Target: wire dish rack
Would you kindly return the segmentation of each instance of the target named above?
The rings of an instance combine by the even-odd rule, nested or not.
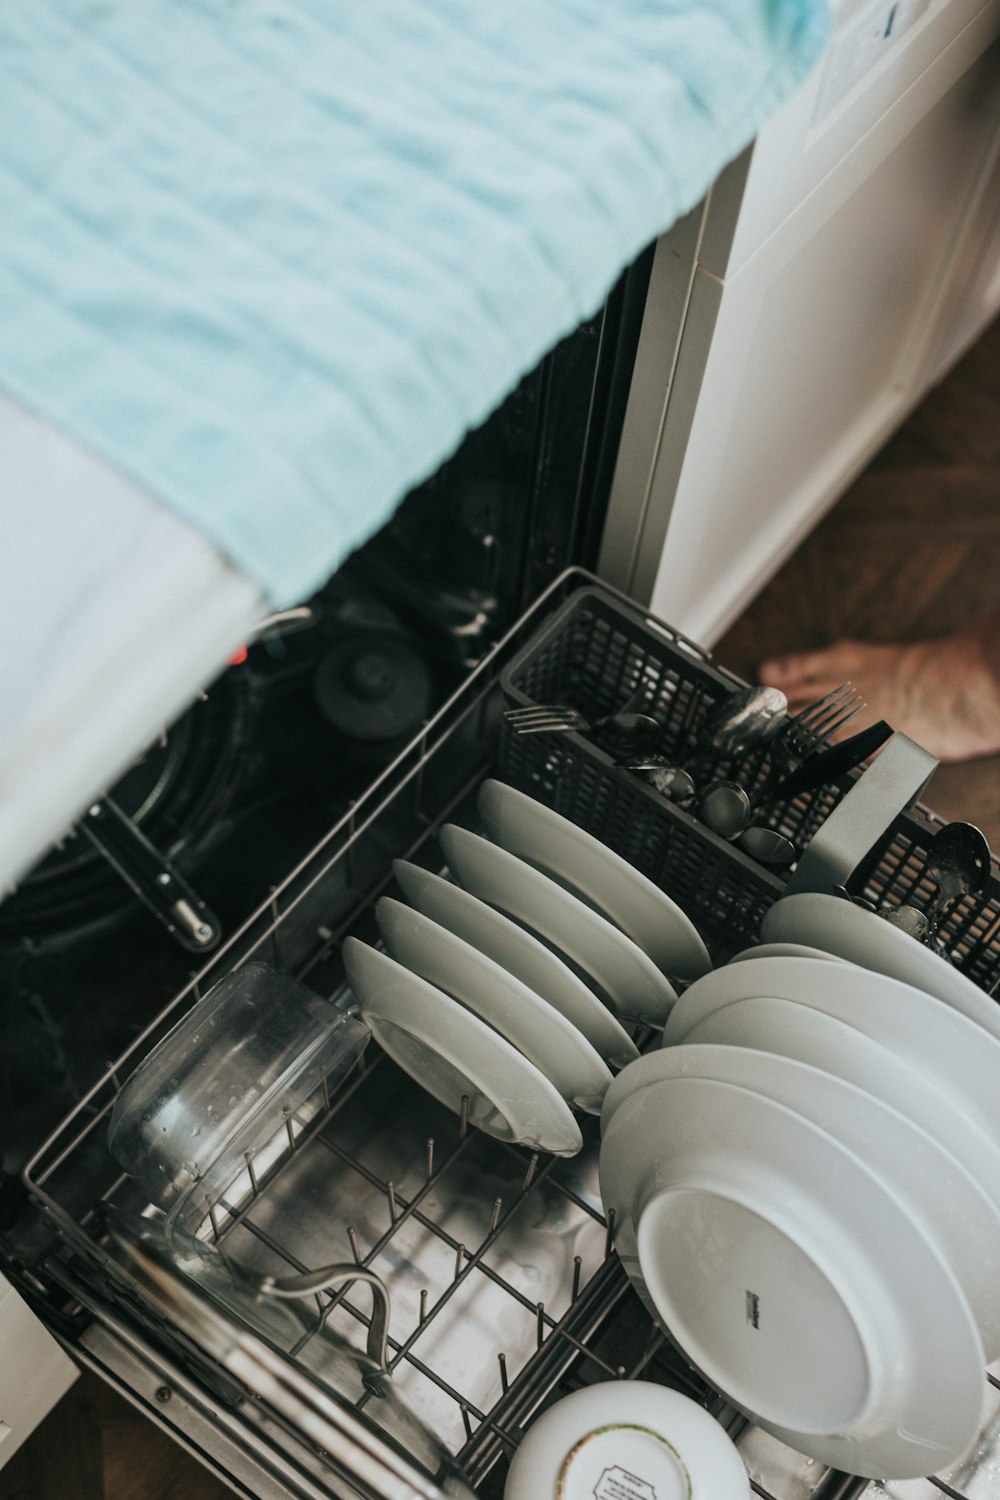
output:
[[[615,711],[643,682],[667,750],[687,744],[713,701],[739,683],[688,641],[578,569],[553,585],[366,794],[100,1079],[26,1166],[24,1180],[52,1232],[37,1273],[81,1317],[128,1329],[188,1377],[259,1452],[279,1451],[288,1495],[360,1495],[379,1500],[390,1494],[305,1438],[161,1315],[105,1235],[105,1206],[142,1214],[146,1200],[106,1150],[107,1127],[116,1096],[137,1064],[217,979],[251,959],[264,959],[345,1009],[352,1003],[339,958],[347,934],[377,942],[372,903],[395,890],[390,863],[398,857],[441,870],[437,833],[445,820],[476,827],[475,794],[485,775],[498,775],[556,807],[634,862],[685,907],[720,960],[752,940],[783,881],[624,772],[582,734],[515,736],[505,728],[501,710],[513,702],[568,701],[593,714]],[[200,1232],[249,1268],[283,1277],[348,1258],[380,1275],[390,1291],[389,1365],[417,1414],[456,1456],[482,1500],[501,1496],[508,1461],[528,1423],[549,1401],[582,1384],[625,1376],[659,1380],[698,1399],[738,1442],[760,1500],[846,1500],[865,1491],[866,1482],[827,1471],[752,1427],[694,1372],[642,1309],[620,1267],[597,1188],[598,1122],[584,1119],[584,1151],[570,1160],[545,1158],[483,1136],[416,1088],[373,1043],[346,1087],[306,1100],[265,1159],[249,1163],[244,1184],[214,1204]],[[861,880],[879,900],[904,901],[923,893],[922,862],[934,820],[916,812],[902,820]],[[948,938],[961,967],[985,985],[1000,973],[1000,903],[995,870],[987,896],[964,903],[948,922]],[[363,1287],[357,1285],[317,1297],[314,1334],[327,1325],[361,1350],[371,1317]],[[803,846],[844,792],[841,786],[796,800],[773,823]],[[978,1499],[993,1449],[986,1443],[961,1474],[948,1475],[946,1493]],[[308,1373],[310,1333],[286,1357]],[[919,1500],[939,1490],[899,1485],[899,1500]],[[748,779],[767,773],[764,760],[744,768]]]

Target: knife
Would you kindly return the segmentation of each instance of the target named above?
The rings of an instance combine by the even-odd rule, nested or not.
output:
[[[801,766],[768,791],[754,804],[755,808],[783,800],[788,800],[804,792],[814,790],[836,780],[847,772],[854,769],[883,746],[893,732],[887,721],[879,721],[846,739],[808,757]]]

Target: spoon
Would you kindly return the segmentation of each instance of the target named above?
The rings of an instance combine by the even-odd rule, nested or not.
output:
[[[933,838],[926,869],[938,886],[938,893],[924,910],[931,936],[941,924],[948,906],[968,894],[977,894],[983,890],[990,870],[990,850],[986,838],[978,828],[967,822],[953,822],[944,826]]]
[[[696,789],[694,780],[686,770],[672,763],[664,755],[650,755],[644,758],[640,757],[620,763],[623,768],[641,776],[659,793],[679,805],[686,805],[694,799]]]
[[[891,925],[907,933],[918,941],[924,941],[929,934],[929,925],[926,913],[911,905],[906,904],[893,908],[882,909],[879,914]]]
[[[831,886],[832,894],[866,910],[873,914],[877,914],[878,909],[875,903],[864,897],[852,894],[843,884]]]
[[[657,720],[643,713],[621,711],[594,721],[593,730],[598,733],[611,751],[639,754],[655,745],[662,732]]]
[[[735,839],[745,831],[750,815],[750,801],[745,789],[733,781],[717,780],[708,785],[699,798],[699,812],[707,827],[724,839]]]
[[[740,755],[771,738],[787,718],[787,700],[785,694],[776,688],[757,686],[736,690],[718,702],[707,714],[701,731],[708,741],[699,745],[696,755],[701,758],[711,752],[732,757]]]
[[[738,839],[738,846],[759,862],[782,867],[792,863],[798,855],[793,843],[787,837],[772,829],[755,825],[745,829]]]
[[[604,715],[594,721],[592,731],[606,742],[609,750],[619,754],[639,754],[651,750],[659,741],[662,731],[657,719],[638,710],[647,696],[648,687],[641,681],[618,710]]]

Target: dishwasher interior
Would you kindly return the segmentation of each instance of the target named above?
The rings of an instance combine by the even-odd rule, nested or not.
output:
[[[345,935],[379,942],[372,907],[379,895],[397,894],[390,863],[399,857],[440,873],[439,829],[446,821],[477,828],[476,791],[493,774],[556,808],[607,842],[683,905],[720,963],[757,938],[762,915],[781,893],[786,876],[763,866],[619,768],[581,734],[516,736],[503,719],[503,708],[527,702],[570,702],[592,716],[612,712],[640,690],[669,750],[687,745],[713,702],[737,683],[701,650],[578,569],[557,579],[243,926],[145,1028],[26,1164],[22,1178],[37,1214],[34,1259],[25,1276],[56,1311],[53,1321],[67,1340],[84,1344],[93,1326],[115,1331],[168,1381],[180,1371],[193,1404],[254,1455],[276,1494],[376,1497],[449,1494],[449,1473],[424,1463],[421,1478],[383,1466],[368,1392],[353,1407],[374,1437],[375,1468],[363,1474],[344,1451],[333,1451],[287,1406],[229,1368],[171,1313],[108,1234],[118,1215],[153,1217],[144,1194],[107,1151],[107,1130],[115,1099],[139,1061],[222,975],[261,960],[347,1011],[353,1007],[339,952]],[[389,1289],[388,1365],[397,1386],[484,1500],[501,1496],[510,1457],[533,1418],[559,1395],[591,1382],[629,1377],[658,1381],[695,1397],[736,1441],[760,1500],[843,1500],[867,1491],[914,1500],[941,1493],[977,1500],[999,1484],[1000,1381],[988,1370],[984,1438],[959,1473],[885,1486],[825,1469],[754,1427],[707,1384],[643,1310],[618,1260],[597,1184],[598,1118],[582,1116],[584,1150],[569,1159],[545,1156],[490,1138],[416,1087],[372,1041],[346,1081],[321,1089],[286,1118],[284,1130],[210,1204],[196,1234],[252,1271],[283,1278],[344,1261],[375,1272]],[[854,893],[892,904],[923,898],[931,814],[915,809],[898,819],[851,884]],[[955,903],[944,935],[954,963],[990,993],[1000,980],[1000,889],[995,873],[985,895]],[[369,1338],[374,1305],[361,1279],[310,1298],[311,1322],[282,1354],[308,1383],[317,1341],[330,1329],[361,1351]],[[771,823],[803,848],[853,782],[851,772],[838,784],[779,807]],[[766,751],[743,767],[748,784],[764,772]],[[639,1048],[657,1040],[653,1031],[637,1028]]]

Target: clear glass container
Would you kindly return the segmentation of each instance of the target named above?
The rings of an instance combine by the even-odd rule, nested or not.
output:
[[[152,1204],[192,1231],[224,1203],[233,1206],[289,1147],[356,1065],[370,1035],[365,1025],[282,972],[263,962],[252,962],[225,977],[191,1009],[130,1075],[114,1105],[108,1133],[109,1149],[126,1172],[142,1186]]]

